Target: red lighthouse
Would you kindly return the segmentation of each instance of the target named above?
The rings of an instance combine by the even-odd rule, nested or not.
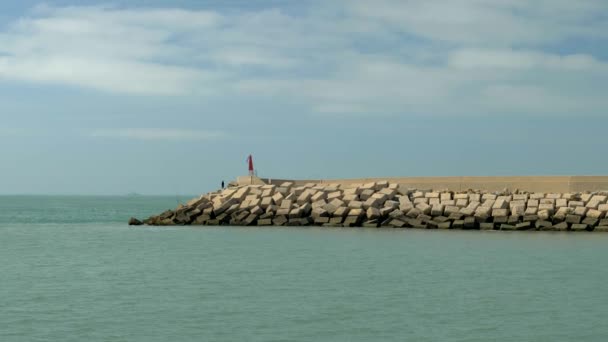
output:
[[[247,159],[248,164],[248,168],[249,174],[250,176],[254,176],[255,174],[254,170],[253,159],[252,155],[249,155]]]

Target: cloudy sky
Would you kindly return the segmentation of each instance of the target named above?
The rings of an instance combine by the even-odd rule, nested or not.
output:
[[[5,0],[0,7],[0,194],[122,194],[133,192],[148,194],[192,194],[216,189],[222,179],[229,180],[246,173],[245,157],[252,152],[260,176],[281,178],[334,178],[375,176],[608,174],[608,95],[608,2],[601,0],[457,0],[338,0],[334,1],[258,0],[141,0],[102,2],[83,0],[59,1]]]

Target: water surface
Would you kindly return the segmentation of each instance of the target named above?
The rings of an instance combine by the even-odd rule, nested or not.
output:
[[[189,228],[127,227],[125,223],[129,216],[143,217],[175,206],[175,198],[139,198],[135,199],[43,197],[0,198],[0,341],[451,341],[608,341],[608,295],[605,289],[608,282],[608,234],[517,232],[426,231],[414,230],[290,228]]]

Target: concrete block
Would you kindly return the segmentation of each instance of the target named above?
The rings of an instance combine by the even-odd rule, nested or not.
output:
[[[513,197],[513,201],[522,201],[527,202],[529,198],[529,194],[514,194]]]
[[[316,201],[312,203],[312,208],[324,207],[327,203],[324,199],[322,199],[317,201]]]
[[[555,207],[568,207],[568,200],[566,199],[556,199],[555,205],[557,206]]]
[[[585,206],[585,202],[581,201],[569,201],[569,202],[568,206],[573,208],[578,207],[583,207]]]
[[[562,195],[562,199],[571,200],[573,199],[574,195],[575,194],[569,193],[563,193]]]
[[[525,211],[525,215],[534,215],[538,212],[538,208],[536,207],[528,207]]]
[[[327,201],[330,202],[334,199],[341,199],[342,197],[342,192],[340,191],[335,191],[327,194]]]
[[[536,222],[538,220],[538,216],[536,215],[525,215],[523,218],[523,222]]]
[[[401,219],[399,218],[404,218],[405,215],[404,214],[401,210],[397,209],[396,209],[392,211],[388,214],[389,217],[394,218]]]
[[[605,204],[607,200],[608,196],[602,195],[595,195],[591,197],[590,201],[597,201],[601,204]]]
[[[290,220],[298,218],[301,218],[302,216],[302,212],[300,208],[295,208],[290,210],[288,217],[289,219]]]
[[[443,215],[444,210],[444,206],[440,204],[438,205],[434,205],[431,210],[431,216],[439,216]]]
[[[473,217],[465,217],[464,220],[464,229],[475,229],[477,228],[477,224],[475,218]]]
[[[599,223],[599,219],[590,217],[587,217],[583,219],[581,223],[585,224],[591,227],[595,226]]]
[[[535,227],[540,230],[544,228],[550,228],[552,227],[552,223],[548,221],[539,220],[535,222]]]
[[[509,217],[508,216],[504,216],[502,217],[494,217],[492,220],[495,225],[495,226],[499,226],[499,225],[504,223],[504,224],[508,223],[509,219]]]
[[[451,229],[452,223],[451,221],[445,221],[447,222],[442,222],[437,224],[437,228],[440,229]]]
[[[468,209],[475,210],[481,205],[481,203],[476,201],[471,201],[473,202],[470,202],[466,208]]]
[[[539,200],[537,199],[529,199],[527,203],[527,207],[538,207],[539,205]]]
[[[412,208],[406,213],[406,217],[407,216],[411,218],[415,218],[422,214],[421,210],[420,210],[417,208]]]
[[[550,213],[548,210],[540,210],[537,212],[537,216],[538,216],[540,220],[549,220],[551,214]]]
[[[322,225],[328,223],[329,223],[330,219],[329,217],[317,217],[315,218],[314,219],[314,223],[318,225]]]
[[[469,200],[469,194],[465,193],[456,193],[458,194],[454,194],[453,196],[455,200],[464,199]]]
[[[319,191],[312,195],[310,201],[312,202],[316,202],[322,200],[326,200],[327,198],[327,193],[326,193],[322,191]]]
[[[494,223],[483,222],[479,224],[480,230],[494,230],[495,228]]]
[[[420,198],[426,197],[425,196],[424,192],[420,191],[417,191],[413,193],[412,196],[413,199]]]
[[[496,200],[496,201],[492,207],[492,209],[507,209],[508,207],[508,202],[504,199],[500,198]]]
[[[484,220],[490,217],[492,212],[492,210],[490,207],[486,207],[480,206],[475,211],[475,215],[473,215],[477,218]]]
[[[589,231],[589,226],[586,224],[578,223],[580,224],[572,224],[570,228],[570,230],[574,232],[578,232]]]
[[[414,208],[414,205],[410,202],[401,202],[399,207],[401,211],[405,212],[403,213],[407,212],[413,208]]]
[[[355,194],[351,195],[344,195],[342,198],[343,201],[347,204],[351,202],[351,201],[355,201],[359,200],[359,196]]]
[[[431,213],[431,209],[432,209],[430,205],[423,203],[419,203],[421,204],[416,205],[416,208],[420,210],[423,214],[428,215]]]
[[[366,189],[364,190],[363,190],[359,196],[361,201],[365,201],[371,197],[375,192],[374,190]]]
[[[520,220],[518,216],[514,216],[512,215],[508,217],[508,219],[507,223],[510,224],[515,225],[520,222]]]
[[[388,207],[384,207],[380,209],[380,215],[383,217],[385,217],[389,215],[393,210],[392,208]]]
[[[440,193],[436,192],[429,192],[425,194],[425,197],[428,198],[440,198]]]
[[[407,224],[405,221],[397,219],[391,219],[389,223],[389,226],[395,228],[402,228],[406,226]]]
[[[589,209],[598,209],[599,204],[600,206],[600,201],[594,200],[590,200],[586,205],[585,207]]]
[[[503,231],[512,231],[516,230],[516,229],[515,225],[505,224],[501,224],[500,226],[500,230]]]
[[[260,226],[269,226],[273,225],[272,219],[268,218],[264,219],[260,219],[257,221],[257,225]]]
[[[493,207],[496,201],[497,200],[484,200],[481,205],[482,207],[486,207],[491,208]]]
[[[574,208],[574,213],[575,215],[584,216],[587,214],[588,209],[585,207],[578,207]]]
[[[413,202],[415,206],[416,205],[422,203],[428,204],[429,202],[429,198],[415,198]]]
[[[593,209],[591,209],[587,211],[586,216],[590,218],[597,219],[603,218],[605,214],[605,212],[599,210]]]
[[[544,204],[548,204],[555,205],[555,199],[550,199],[546,198],[544,199],[540,199],[539,202],[541,205]]]
[[[494,202],[497,198],[497,195],[486,193],[488,194],[483,194],[481,198],[482,200],[482,202],[484,202],[488,200],[493,200]]]
[[[608,204],[601,204],[598,206],[598,210],[602,211],[603,212],[608,212]]]
[[[451,220],[448,217],[444,216],[436,216],[438,217],[434,217],[433,220],[434,221],[438,223],[441,223],[446,222]]]
[[[504,196],[499,196],[498,195],[497,200],[502,200],[508,203],[512,200],[512,196],[510,195],[502,195]]]
[[[498,208],[492,210],[492,217],[505,217],[509,216],[509,211],[508,209]]]
[[[546,195],[546,198],[549,199],[554,199],[554,200],[562,198],[562,194],[560,193],[550,193]]]
[[[359,208],[360,209],[350,209],[348,213],[348,216],[360,217],[364,216],[365,212],[363,209]]]
[[[530,194],[530,199],[535,199],[539,200],[545,198],[545,194],[543,193],[534,193]]]
[[[287,194],[284,199],[284,200],[288,200],[294,202],[296,201],[297,197],[294,192]]]
[[[284,195],[280,193],[276,192],[272,197],[273,203],[279,206],[280,206],[284,198]]]
[[[286,216],[276,216],[273,220],[273,225],[276,226],[281,226],[285,225],[288,221],[288,220]]]
[[[452,229],[463,229],[464,227],[464,220],[454,220],[452,224]]]
[[[440,203],[445,206],[454,206],[456,205],[456,201],[454,200],[448,200],[444,201],[441,201]]]
[[[569,229],[569,224],[565,222],[562,222],[555,225],[553,225],[553,230],[560,231],[565,231]]]
[[[468,200],[469,199],[457,199],[455,205],[462,208],[467,207],[469,203]]]
[[[428,202],[429,205],[433,206],[441,204],[441,200],[438,198],[430,198]]]
[[[314,218],[323,217],[329,217],[329,213],[328,211],[320,207],[318,207],[311,210],[313,211],[309,214]]]
[[[565,222],[572,224],[577,224],[581,222],[582,217],[577,215],[567,215],[566,218]]]
[[[445,193],[441,193],[440,195],[440,199],[441,201],[445,201],[452,200],[452,193],[447,192]]]
[[[531,222],[522,222],[515,225],[517,231],[518,230],[529,230],[533,227],[532,226]]]
[[[546,210],[552,213],[556,210],[555,209],[554,205],[550,204],[539,204],[538,209],[539,211],[544,210]]]
[[[459,213],[460,209],[459,207],[453,206],[445,206],[444,209],[444,214],[449,216],[450,214],[455,213]]]
[[[474,216],[475,212],[475,210],[473,209],[465,208],[461,208],[459,212],[465,216]]]
[[[591,229],[595,232],[599,232],[603,233],[608,232],[608,226],[597,226],[598,227],[593,227],[589,228]]]
[[[397,194],[397,190],[395,189],[390,188],[386,187],[388,188],[384,188],[378,192],[381,194],[386,195],[386,197],[390,199],[394,198]]]
[[[367,209],[366,214],[368,220],[375,220],[380,218],[380,212],[377,208],[373,207],[371,207]]]
[[[593,196],[592,194],[586,193],[585,194],[581,194],[581,196],[580,197],[583,202],[587,203]]]
[[[521,216],[525,215],[525,206],[523,205],[515,205],[511,207],[511,214],[514,216]]]
[[[353,187],[351,188],[347,188],[343,190],[343,194],[344,196],[349,195],[359,195],[362,190],[358,187]]]
[[[399,202],[391,200],[386,200],[388,201],[384,202],[384,207],[387,208],[395,209],[399,208]]]
[[[468,195],[469,197],[469,201],[472,202],[482,202],[481,199],[481,195],[479,194],[473,193]]]
[[[267,209],[269,206],[274,204],[272,197],[263,197],[261,201],[260,205],[263,209]]]
[[[363,203],[363,209],[367,210],[368,208],[372,207],[376,208],[380,208],[382,205],[383,204],[381,199],[372,197],[371,197]]]
[[[574,213],[574,209],[572,208],[564,207],[560,207],[554,215],[554,219],[561,220],[565,220],[567,216]]]
[[[356,227],[361,225],[361,220],[359,217],[353,216],[348,216],[344,219],[343,226],[346,227]]]
[[[363,207],[363,202],[359,201],[352,201],[348,203],[348,207],[352,209],[362,209]]]
[[[294,201],[290,200],[284,199],[281,203],[280,208],[283,209],[288,208],[288,209],[292,208],[293,202]]]

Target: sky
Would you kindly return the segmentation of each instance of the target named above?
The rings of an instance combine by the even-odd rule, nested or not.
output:
[[[285,0],[61,1],[4,0],[0,5],[0,194],[195,194],[215,190],[222,180],[229,181],[247,173],[246,157],[252,153],[258,174],[263,177],[304,179],[408,176],[517,175],[607,175],[608,117],[608,1],[539,0],[521,1],[491,0],[365,0],[305,1]]]

